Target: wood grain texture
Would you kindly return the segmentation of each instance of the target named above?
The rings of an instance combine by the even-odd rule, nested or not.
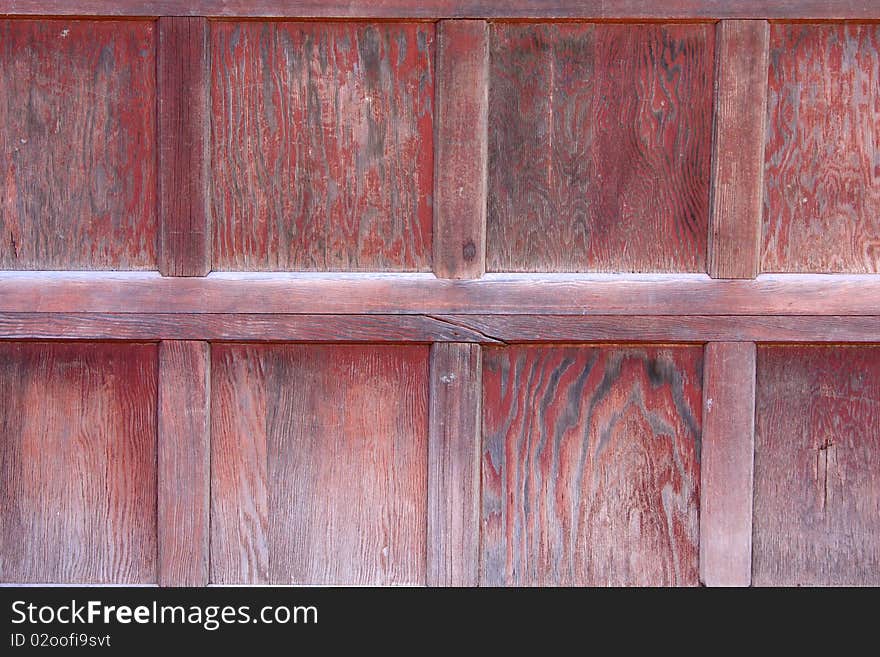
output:
[[[304,23],[216,22],[211,23],[211,68],[213,181],[212,188],[214,268],[229,270],[430,270],[431,264],[433,141],[433,74],[434,26],[427,24]]]
[[[423,19],[468,18],[669,19],[775,18],[782,19],[877,19],[876,8],[870,0],[714,0],[545,0],[398,0],[79,0],[74,4],[66,0],[0,0],[0,14],[41,15],[107,15],[142,16],[181,15],[227,17],[369,18],[418,18]]]
[[[436,146],[434,188],[433,271],[440,278],[478,278],[484,273],[486,245],[487,161],[489,29],[486,21],[442,21],[438,26],[435,138]]]
[[[268,393],[262,347],[218,344],[211,348],[211,511],[210,580],[212,584],[269,584],[268,499],[268,444],[267,431]]]
[[[780,315],[784,316],[835,315],[876,315],[880,306],[880,277],[873,275],[762,275],[754,280],[714,280],[703,274],[623,276],[613,275],[489,274],[478,280],[442,280],[426,274],[345,275],[213,273],[204,278],[164,278],[152,273],[24,272],[0,276],[0,313],[15,312],[92,313],[172,313],[195,314],[232,313],[276,314],[442,314],[673,315]]]
[[[487,348],[484,352],[481,584],[487,585],[695,585],[698,581],[698,519],[702,349],[698,347],[641,348],[521,347]]]
[[[880,316],[799,316],[653,315],[649,316],[617,315],[393,315],[189,314],[97,313],[0,313],[0,339],[81,340],[186,340],[280,342],[286,341],[355,343],[360,342],[398,343],[405,342],[527,343],[556,342],[694,342],[727,341],[856,343],[880,342]]]
[[[421,315],[341,315],[215,314],[144,314],[138,313],[92,314],[0,313],[0,339],[153,340],[198,340],[267,342],[290,341],[321,342],[377,342],[388,343],[411,342],[493,342],[492,338],[450,322]]]
[[[751,582],[755,393],[756,346],[751,342],[713,342],[705,346],[703,389],[703,425],[701,446],[700,549],[700,579],[707,586],[748,586]]]
[[[152,21],[2,20],[0,26],[0,151],[5,155],[0,176],[0,269],[156,269],[155,40]]]
[[[159,219],[161,230],[159,270],[163,275],[184,276],[204,276],[211,270],[211,252],[208,207],[209,154],[208,61],[208,24],[206,18],[163,17],[158,20],[159,43],[158,58],[159,184]]]
[[[313,584],[421,584],[425,583],[428,347],[367,347],[302,345],[272,346],[215,345],[212,378],[215,388],[212,407],[213,427],[212,526],[220,525],[212,541],[212,582],[259,582]]]
[[[706,271],[714,37],[711,25],[613,25],[493,23],[490,61],[489,132],[488,240],[487,268],[491,271]]]
[[[880,347],[759,347],[757,373],[753,578],[755,585],[880,585]]]
[[[210,392],[209,388],[210,364],[210,347],[206,341],[164,341],[159,344],[158,424],[158,538],[159,584],[163,586],[207,586],[209,579],[210,479]]]
[[[0,581],[18,583],[108,583],[131,584],[156,583],[156,397],[157,361],[155,345],[0,343],[0,532]]]
[[[482,356],[480,346],[471,344],[449,343],[432,345],[431,350],[430,372],[428,465],[427,582],[429,586],[477,586],[479,582],[480,510],[480,449],[482,385]]]
[[[861,25],[775,25],[771,26],[764,211],[763,271],[880,273],[880,86],[880,24]]]
[[[709,274],[715,278],[754,278],[760,270],[760,247],[762,222],[765,127],[770,23],[762,20],[719,21],[716,30],[715,104],[709,245]]]
[[[634,316],[612,315],[590,316],[555,315],[438,315],[437,317],[458,326],[476,331],[483,337],[480,342],[496,341],[523,343],[568,342],[699,342],[722,341],[798,342],[880,342],[880,316],[708,316],[704,315],[688,316]],[[7,331],[0,314],[0,335]]]

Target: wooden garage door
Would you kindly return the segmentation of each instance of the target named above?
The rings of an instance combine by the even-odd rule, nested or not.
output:
[[[880,29],[877,10],[857,2],[606,2],[214,2],[210,0],[97,3],[0,2],[0,583],[506,585],[880,584]]]

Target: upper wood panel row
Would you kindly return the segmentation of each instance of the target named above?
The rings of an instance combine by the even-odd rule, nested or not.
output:
[[[229,22],[209,22],[208,210],[214,270],[431,271],[434,166],[435,94],[435,25],[428,23]],[[706,271],[709,222],[715,34],[712,24],[493,23],[490,28],[488,109],[487,268],[491,271]],[[0,175],[0,269],[156,269],[158,260],[156,27],[153,21],[56,20],[0,21]],[[876,25],[773,25],[771,29],[764,178],[762,259],[763,271],[880,272],[880,28]]]

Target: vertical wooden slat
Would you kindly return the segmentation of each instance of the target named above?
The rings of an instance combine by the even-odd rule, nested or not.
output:
[[[207,206],[208,162],[208,93],[207,22],[206,18],[162,17],[158,19],[159,36],[158,59],[159,219],[161,228],[159,270],[165,276],[204,276],[211,270],[209,215]]]
[[[751,581],[751,564],[756,346],[751,342],[707,343],[704,360],[704,386],[703,432],[701,455],[700,564],[700,581],[709,586],[748,586]]]
[[[440,21],[438,28],[438,45],[436,78],[434,228],[434,271],[437,277],[457,279],[480,277],[485,270],[485,257],[487,166],[488,65],[488,27],[486,21],[476,20]]]
[[[427,582],[429,586],[477,586],[479,578],[479,475],[482,383],[482,358],[480,345],[459,343],[435,343],[431,352],[430,391],[430,424],[428,454],[428,512],[427,543],[428,547]]]
[[[159,584],[163,586],[203,586],[208,584],[209,552],[209,517],[210,473],[209,414],[210,347],[206,341],[162,341],[159,350],[158,435],[158,520]]]
[[[709,274],[714,278],[753,278],[758,274],[762,215],[765,126],[769,38],[769,23],[763,20],[723,20],[718,23],[716,39],[716,85],[709,246]]]

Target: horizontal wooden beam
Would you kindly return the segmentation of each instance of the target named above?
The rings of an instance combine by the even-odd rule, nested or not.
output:
[[[580,342],[710,342],[714,341],[842,343],[880,343],[880,316],[655,316],[489,315],[372,315],[93,313],[0,313],[0,340],[113,340],[136,341],[185,340],[271,342],[368,342],[391,343],[413,342],[512,343]]]
[[[203,278],[164,278],[153,272],[7,272],[0,274],[0,312],[121,313],[398,314],[679,315],[880,315],[880,275],[764,274],[753,280],[716,280],[704,274],[615,275],[609,274],[490,274],[475,280],[446,280],[424,274],[213,273]]]
[[[508,0],[502,3],[497,0],[77,0],[0,0],[0,15],[173,16],[300,18],[342,18],[423,19],[468,18],[643,20],[734,19],[762,18],[777,19],[877,19],[877,5],[870,0],[616,0]]]
[[[711,342],[715,341],[736,342],[766,342],[867,343],[880,342],[880,316],[620,316],[502,315],[445,315],[437,317],[476,332],[488,341],[492,339],[503,342]]]
[[[59,340],[113,340],[136,341],[185,340],[271,342],[422,342],[427,343],[442,342],[491,343],[495,341],[480,333],[453,323],[421,315],[313,315],[291,314],[93,313],[0,313],[0,339]]]

